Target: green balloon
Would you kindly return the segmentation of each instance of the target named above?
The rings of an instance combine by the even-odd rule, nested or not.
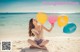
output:
[[[63,32],[66,33],[71,33],[75,32],[76,28],[77,28],[75,24],[74,23],[70,23],[68,24],[63,28]]]

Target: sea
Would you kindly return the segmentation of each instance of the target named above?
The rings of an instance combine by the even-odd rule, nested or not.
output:
[[[29,25],[29,20],[32,18],[36,19],[36,17],[37,13],[33,12],[29,12],[25,13],[0,13],[0,40],[4,40],[9,39],[10,40],[14,39],[12,40],[18,39],[16,40],[25,39],[27,38],[29,34],[28,35],[29,27],[28,29]],[[50,32],[48,32],[44,30],[44,37],[80,37],[80,13],[46,13],[48,16],[53,15],[58,15],[56,16],[63,15],[67,15],[69,19],[68,22],[69,24],[70,22],[76,24],[77,28],[75,32],[69,34],[63,33],[63,27],[59,27],[57,21],[55,22],[53,30]],[[47,21],[44,25],[45,27],[49,29],[51,26],[51,24]]]

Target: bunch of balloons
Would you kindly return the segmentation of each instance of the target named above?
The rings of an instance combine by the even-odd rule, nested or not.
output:
[[[46,16],[48,15],[42,12],[39,12],[36,17],[38,22],[42,24],[43,24],[48,20],[49,23],[52,24],[53,24],[57,21],[58,22],[58,26],[61,27],[63,27],[63,32],[66,33],[73,33],[76,29],[77,28],[75,24],[73,23],[68,23],[68,19],[69,21],[68,16],[64,15],[60,16],[54,16],[56,15],[52,16]]]

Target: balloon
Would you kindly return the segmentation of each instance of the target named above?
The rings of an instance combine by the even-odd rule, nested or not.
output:
[[[75,24],[74,23],[70,23],[68,24],[63,28],[63,32],[66,33],[71,33],[75,32],[76,28],[77,28]]]
[[[49,16],[48,20],[50,24],[54,24],[57,20],[57,16]]]
[[[65,26],[68,22],[68,16],[59,16],[58,19],[58,25],[61,27]]]
[[[43,12],[39,12],[36,17],[38,22],[41,22],[39,23],[44,24],[47,20],[48,16],[44,13]]]

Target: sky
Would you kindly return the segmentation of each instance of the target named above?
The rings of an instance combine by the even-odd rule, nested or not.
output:
[[[80,0],[0,0],[0,13],[3,12],[40,12],[53,13],[80,13]],[[62,3],[66,2],[68,4],[63,4],[60,2],[64,2]],[[68,2],[73,2],[69,4]],[[56,5],[54,5],[55,2]],[[61,3],[61,4],[60,5],[60,3]]]

